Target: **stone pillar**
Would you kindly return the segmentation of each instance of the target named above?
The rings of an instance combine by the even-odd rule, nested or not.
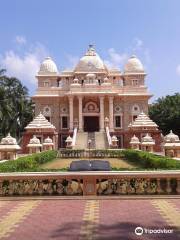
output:
[[[114,131],[114,120],[113,117],[114,119],[113,114],[113,98],[115,98],[111,96],[110,98],[109,96],[109,124],[110,132]]]
[[[100,131],[103,132],[104,130],[104,97],[101,96],[100,99]]]
[[[73,96],[69,96],[69,122],[70,120],[69,125],[70,131],[73,131]]]
[[[80,96],[78,97],[79,103],[79,131],[82,131],[83,130],[82,121],[82,96]]]

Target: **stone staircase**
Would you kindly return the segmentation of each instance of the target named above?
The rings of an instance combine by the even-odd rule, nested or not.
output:
[[[107,149],[108,147],[107,139],[106,134],[105,132],[95,132],[95,139],[96,145],[96,149]]]
[[[87,148],[88,134],[87,132],[77,132],[76,144],[75,145],[73,148],[74,149],[85,149]]]
[[[88,135],[87,146],[89,149],[88,142],[90,139],[91,141],[90,149],[91,147],[91,149],[95,149],[96,147],[96,141],[95,136],[95,132],[88,132]]]
[[[108,147],[107,139],[106,134],[105,132],[77,132],[76,144],[75,145],[73,148],[74,149],[87,149],[89,148],[88,143],[89,140],[91,140],[91,143],[90,148],[93,149],[107,149]]]

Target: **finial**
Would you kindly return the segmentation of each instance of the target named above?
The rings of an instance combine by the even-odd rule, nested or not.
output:
[[[94,46],[93,44],[89,44],[89,47],[90,49],[95,47]]]

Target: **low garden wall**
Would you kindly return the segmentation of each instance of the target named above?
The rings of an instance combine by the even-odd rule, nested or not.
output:
[[[106,158],[104,157],[109,158],[111,157],[114,158],[122,157],[122,150],[118,150],[114,149],[110,150],[110,149],[105,150],[101,149],[93,149],[87,150],[89,149],[81,149],[77,150],[71,149],[60,149],[58,153],[58,156],[61,158]]]
[[[68,195],[131,195],[166,194],[180,195],[180,171],[174,171],[151,171],[114,172],[75,172],[53,173],[0,173],[0,196],[12,196],[35,195],[59,195],[61,196]]]

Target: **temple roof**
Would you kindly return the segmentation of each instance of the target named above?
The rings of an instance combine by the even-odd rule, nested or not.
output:
[[[85,55],[81,58],[76,66],[74,71],[77,72],[103,72],[107,71],[107,68],[103,62],[103,61],[96,52],[93,46],[94,45],[89,45],[88,51],[87,51]]]
[[[34,135],[30,140],[28,145],[26,146],[29,147],[40,147],[43,145],[39,142],[41,141]]]
[[[54,144],[51,138],[48,136],[44,141],[43,145],[49,146],[53,146]]]
[[[144,73],[144,68],[140,60],[134,55],[132,55],[127,62],[124,68],[124,73],[127,74],[131,74]]]
[[[51,58],[52,57],[46,57],[44,61],[41,63],[40,68],[38,74],[39,75],[53,75],[58,73],[58,71],[57,67],[55,63]]]
[[[156,128],[159,126],[148,117],[150,116],[148,116],[143,112],[141,112],[138,116],[133,123],[129,124],[129,127],[133,128],[146,127],[151,127]]]
[[[0,149],[3,150],[3,149],[6,150],[4,149],[19,150],[20,148],[20,147],[17,143],[16,139],[14,138],[9,134],[4,138],[3,137],[0,143]]]
[[[55,126],[53,125],[40,113],[38,116],[33,119],[33,121],[28,124],[25,129],[55,129]]]
[[[147,133],[146,136],[143,137],[142,140],[141,144],[144,145],[154,145],[155,143],[152,137]]]
[[[140,144],[140,142],[138,138],[137,136],[136,138],[135,134],[131,139],[130,144]]]
[[[172,129],[169,134],[167,134],[164,138],[165,142],[173,142],[171,143],[179,142],[180,141],[178,135],[175,135],[172,131]]]

